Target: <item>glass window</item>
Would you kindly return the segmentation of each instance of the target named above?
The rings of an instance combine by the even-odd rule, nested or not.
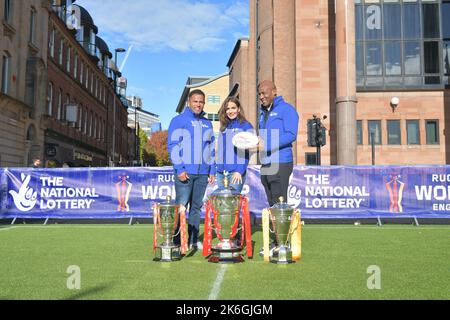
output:
[[[379,120],[369,120],[368,123],[368,130],[369,144],[372,144],[372,135],[373,137],[374,144],[381,144],[381,121]]]
[[[62,90],[60,89],[58,94],[57,109],[57,118],[58,120],[62,120]]]
[[[422,4],[422,8],[423,12],[422,14],[423,22],[423,38],[440,38],[439,25],[439,8],[438,4],[433,4]]]
[[[362,145],[363,142],[362,137],[362,120],[357,120],[357,143],[358,145]]]
[[[11,20],[12,14],[12,0],[5,0],[4,5],[4,20],[8,22],[12,21]]]
[[[59,63],[61,66],[63,62],[63,58],[64,44],[64,40],[62,39],[60,40],[59,55]]]
[[[363,16],[363,6],[359,5],[356,5],[355,8],[355,39],[358,40],[363,40],[364,21]]]
[[[363,47],[362,43],[357,43],[356,46],[355,59],[356,57],[356,72],[357,76],[363,76],[364,74],[364,64]]]
[[[52,29],[50,36],[49,43],[50,55],[53,59],[54,55],[55,38],[55,29]]]
[[[381,9],[380,5],[369,5],[365,6],[365,40],[381,40],[382,32],[381,34],[382,29],[381,18],[382,20],[381,13]]]
[[[47,114],[50,116],[52,116],[53,100],[53,85],[50,81],[48,88],[47,103]]]
[[[450,39],[450,2],[444,2],[446,3],[442,3],[442,8],[441,6],[442,14],[442,35],[444,39]]]
[[[439,73],[439,60],[439,45],[438,41],[428,41],[424,42],[424,72],[427,73]]]
[[[220,103],[220,96],[218,95],[208,95],[207,98],[207,102],[210,103],[216,104]]]
[[[438,120],[426,120],[426,143],[429,144],[439,144],[439,131]]]
[[[421,67],[420,54],[421,50],[419,42],[405,42],[404,45],[404,54],[405,74],[408,75],[417,75],[421,74]]]
[[[403,39],[417,39],[421,38],[421,29],[420,12],[420,8],[418,4],[403,4]]]
[[[384,39],[401,39],[401,8],[399,4],[390,4],[388,5],[384,5],[383,10],[383,19]]]
[[[387,124],[388,144],[394,145],[398,145],[401,144],[401,137],[400,124],[400,120],[387,120]]]
[[[382,75],[382,70],[381,66],[382,60],[381,43],[378,42],[374,43],[370,42],[366,44],[366,75]]]
[[[389,76],[390,75],[400,75],[402,74],[401,61],[401,42],[399,41],[388,41],[390,42],[385,42],[385,74]]]
[[[10,62],[10,56],[5,53],[2,58],[2,78],[1,87],[1,93],[6,94],[8,93],[9,86]]]
[[[33,8],[31,8],[30,15],[30,27],[29,42],[34,44],[35,43],[36,27],[36,10]]]
[[[407,133],[407,144],[410,145],[416,145],[420,144],[420,139],[419,124],[419,120],[408,120],[406,121]]]
[[[444,69],[445,81],[444,81],[446,85],[449,85],[450,83],[450,41],[445,41],[443,44],[443,55],[444,65],[443,63]]]
[[[78,56],[79,55],[75,54],[74,61],[74,66],[73,71],[75,80],[77,77],[78,61]]]
[[[70,46],[67,47],[67,51],[66,68],[67,72],[70,72],[71,60],[71,50]]]

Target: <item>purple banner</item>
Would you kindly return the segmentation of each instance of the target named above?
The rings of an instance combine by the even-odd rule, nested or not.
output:
[[[172,167],[153,168],[60,168],[56,169],[0,168],[1,189],[0,206],[0,218],[111,218],[152,217],[151,208],[154,202],[161,202],[169,195],[175,199],[174,180]],[[301,210],[303,218],[353,218],[390,217],[450,218],[450,166],[357,166],[353,167],[335,166],[295,166],[290,181],[288,192],[288,202]],[[250,210],[253,215],[260,218],[262,210],[268,206],[263,186],[260,181],[259,166],[249,166],[246,181],[242,192],[249,198]],[[205,195],[204,201],[215,187],[210,185]]]

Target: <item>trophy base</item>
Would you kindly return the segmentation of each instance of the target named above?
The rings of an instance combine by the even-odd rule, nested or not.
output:
[[[157,246],[154,261],[161,262],[168,262],[177,261],[181,260],[181,256],[180,247],[178,246]]]
[[[283,246],[283,245],[278,248],[275,248],[274,253],[270,258],[270,262],[277,264],[289,264],[294,263],[296,262],[292,260],[292,253],[289,247]]]
[[[212,253],[208,261],[214,263],[240,263],[245,261],[241,253],[243,247],[237,246],[234,244],[230,245],[229,241],[223,241],[211,249]]]

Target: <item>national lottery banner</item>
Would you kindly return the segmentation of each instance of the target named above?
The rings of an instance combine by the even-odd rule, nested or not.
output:
[[[174,176],[172,167],[129,167],[125,168],[68,168],[46,169],[18,168],[0,168],[0,218],[111,218],[152,218],[152,205],[156,202],[163,202],[168,195],[175,199]],[[295,166],[289,182],[288,195],[288,203],[301,210],[302,218],[356,218],[389,217],[450,218],[450,166]],[[260,181],[260,166],[249,166],[244,187],[242,193],[248,197],[251,213],[256,217],[261,217],[262,210],[268,206],[264,189]],[[217,186],[209,185],[203,200],[207,199]]]

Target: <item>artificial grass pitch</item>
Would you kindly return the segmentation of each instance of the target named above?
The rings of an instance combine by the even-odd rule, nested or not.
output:
[[[179,300],[191,299],[264,300],[281,299],[288,300],[311,299],[450,299],[450,226],[434,226],[385,225],[381,227],[362,225],[307,225],[303,227],[302,246],[302,260],[290,265],[277,265],[264,262],[258,253],[262,245],[262,234],[259,227],[253,234],[255,254],[253,259],[245,258],[245,262],[238,264],[212,264],[201,256],[201,251],[189,252],[181,261],[169,263],[154,262],[152,247],[153,225],[39,225],[0,226],[0,299],[150,299]],[[73,288],[73,277],[78,267],[80,289]]]

